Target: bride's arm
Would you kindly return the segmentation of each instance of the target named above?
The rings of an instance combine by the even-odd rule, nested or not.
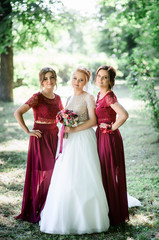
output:
[[[87,129],[96,125],[97,123],[97,121],[95,113],[95,109],[94,107],[90,107],[89,106],[88,111],[89,120],[88,120],[82,124],[81,124],[76,127],[65,127],[65,132],[71,133],[81,131]]]

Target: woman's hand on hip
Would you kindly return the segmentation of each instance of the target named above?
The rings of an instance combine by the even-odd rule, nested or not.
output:
[[[98,126],[101,128],[107,129],[110,128],[111,130],[111,124],[103,123],[102,123]]]
[[[33,136],[37,138],[41,138],[42,136],[42,132],[39,130],[30,130],[28,133],[29,136]]]

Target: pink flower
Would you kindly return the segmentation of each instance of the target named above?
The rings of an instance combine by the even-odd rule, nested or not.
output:
[[[61,111],[57,114],[56,119],[56,121],[61,123],[65,125],[66,126],[70,126],[70,127],[74,126],[78,126],[77,125],[79,121],[78,115],[74,112],[71,110],[66,109]]]

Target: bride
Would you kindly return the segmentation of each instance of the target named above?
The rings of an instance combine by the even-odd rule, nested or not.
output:
[[[73,74],[72,79],[72,86],[74,90],[74,95],[68,98],[66,109],[72,110],[78,114],[80,123],[77,127],[65,127],[65,132],[68,132],[68,138],[64,140],[63,151],[56,162],[45,205],[41,213],[41,219],[39,223],[40,227],[40,231],[52,234],[81,234],[107,231],[109,227],[108,208],[107,201],[102,183],[101,172],[98,154],[97,151],[97,146],[95,133],[91,126],[96,125],[95,108],[95,102],[93,96],[83,90],[84,86],[88,83],[90,76],[90,72],[85,68],[77,68]]]

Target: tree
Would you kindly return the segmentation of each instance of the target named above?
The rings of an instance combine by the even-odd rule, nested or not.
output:
[[[0,35],[1,42],[2,46],[1,55],[1,59],[0,64],[1,62],[0,71],[0,98],[1,100],[12,101],[13,99],[13,90],[12,92],[13,86],[13,57],[12,38],[12,22],[11,18],[8,17],[11,16],[12,11],[11,4],[9,1],[2,0],[1,3],[0,8],[1,12],[0,19],[1,24]]]
[[[136,1],[133,1],[133,10],[134,22],[140,26],[140,33],[137,39],[136,37],[137,46],[133,51],[131,56],[129,59],[128,63],[130,71],[129,75],[127,78],[129,84],[132,88],[137,96],[145,102],[148,109],[148,112],[152,121],[152,125],[159,133],[159,99],[158,92],[156,89],[156,84],[155,77],[159,77],[159,72],[158,68],[159,60],[159,27],[158,29],[159,22],[158,18],[159,12],[159,6],[157,0],[148,1],[144,0],[140,0]],[[132,16],[132,12],[124,16],[129,19]],[[136,81],[138,84],[133,85]]]
[[[40,43],[39,36],[42,35],[54,42],[54,33],[57,27],[65,25],[71,22],[71,17],[65,13],[59,1],[43,0],[35,1],[37,0],[24,0],[20,1],[16,0],[1,0],[0,5],[0,40],[1,44],[0,47],[0,85],[0,100],[5,101],[13,101],[13,49],[15,48],[24,49],[30,47],[36,46]]]
[[[133,49],[137,46],[136,39],[136,38],[139,34],[138,29],[132,21],[130,25],[130,23],[128,19],[123,14],[125,10],[125,4],[123,7],[123,3],[126,2],[126,7],[129,1],[105,0],[101,0],[99,6],[99,17],[100,25],[99,30],[100,28],[99,35],[99,40],[97,43],[97,47],[99,51],[104,52],[108,55],[115,57],[118,63],[120,69],[123,73],[123,74],[125,78],[128,74],[127,65],[127,61],[128,57],[132,54]]]
[[[100,4],[100,18],[104,23],[101,28],[101,38],[99,44],[99,49],[105,51],[111,55],[115,55],[118,60],[119,66],[122,70],[123,65],[127,71],[123,70],[130,86],[137,93],[138,97],[145,101],[151,115],[153,125],[159,132],[159,105],[158,94],[155,88],[155,84],[154,77],[159,76],[158,63],[159,65],[159,27],[158,29],[159,22],[158,18],[159,14],[159,6],[157,0],[153,0],[149,1],[145,0],[125,0],[121,1],[115,0],[103,0]]]

